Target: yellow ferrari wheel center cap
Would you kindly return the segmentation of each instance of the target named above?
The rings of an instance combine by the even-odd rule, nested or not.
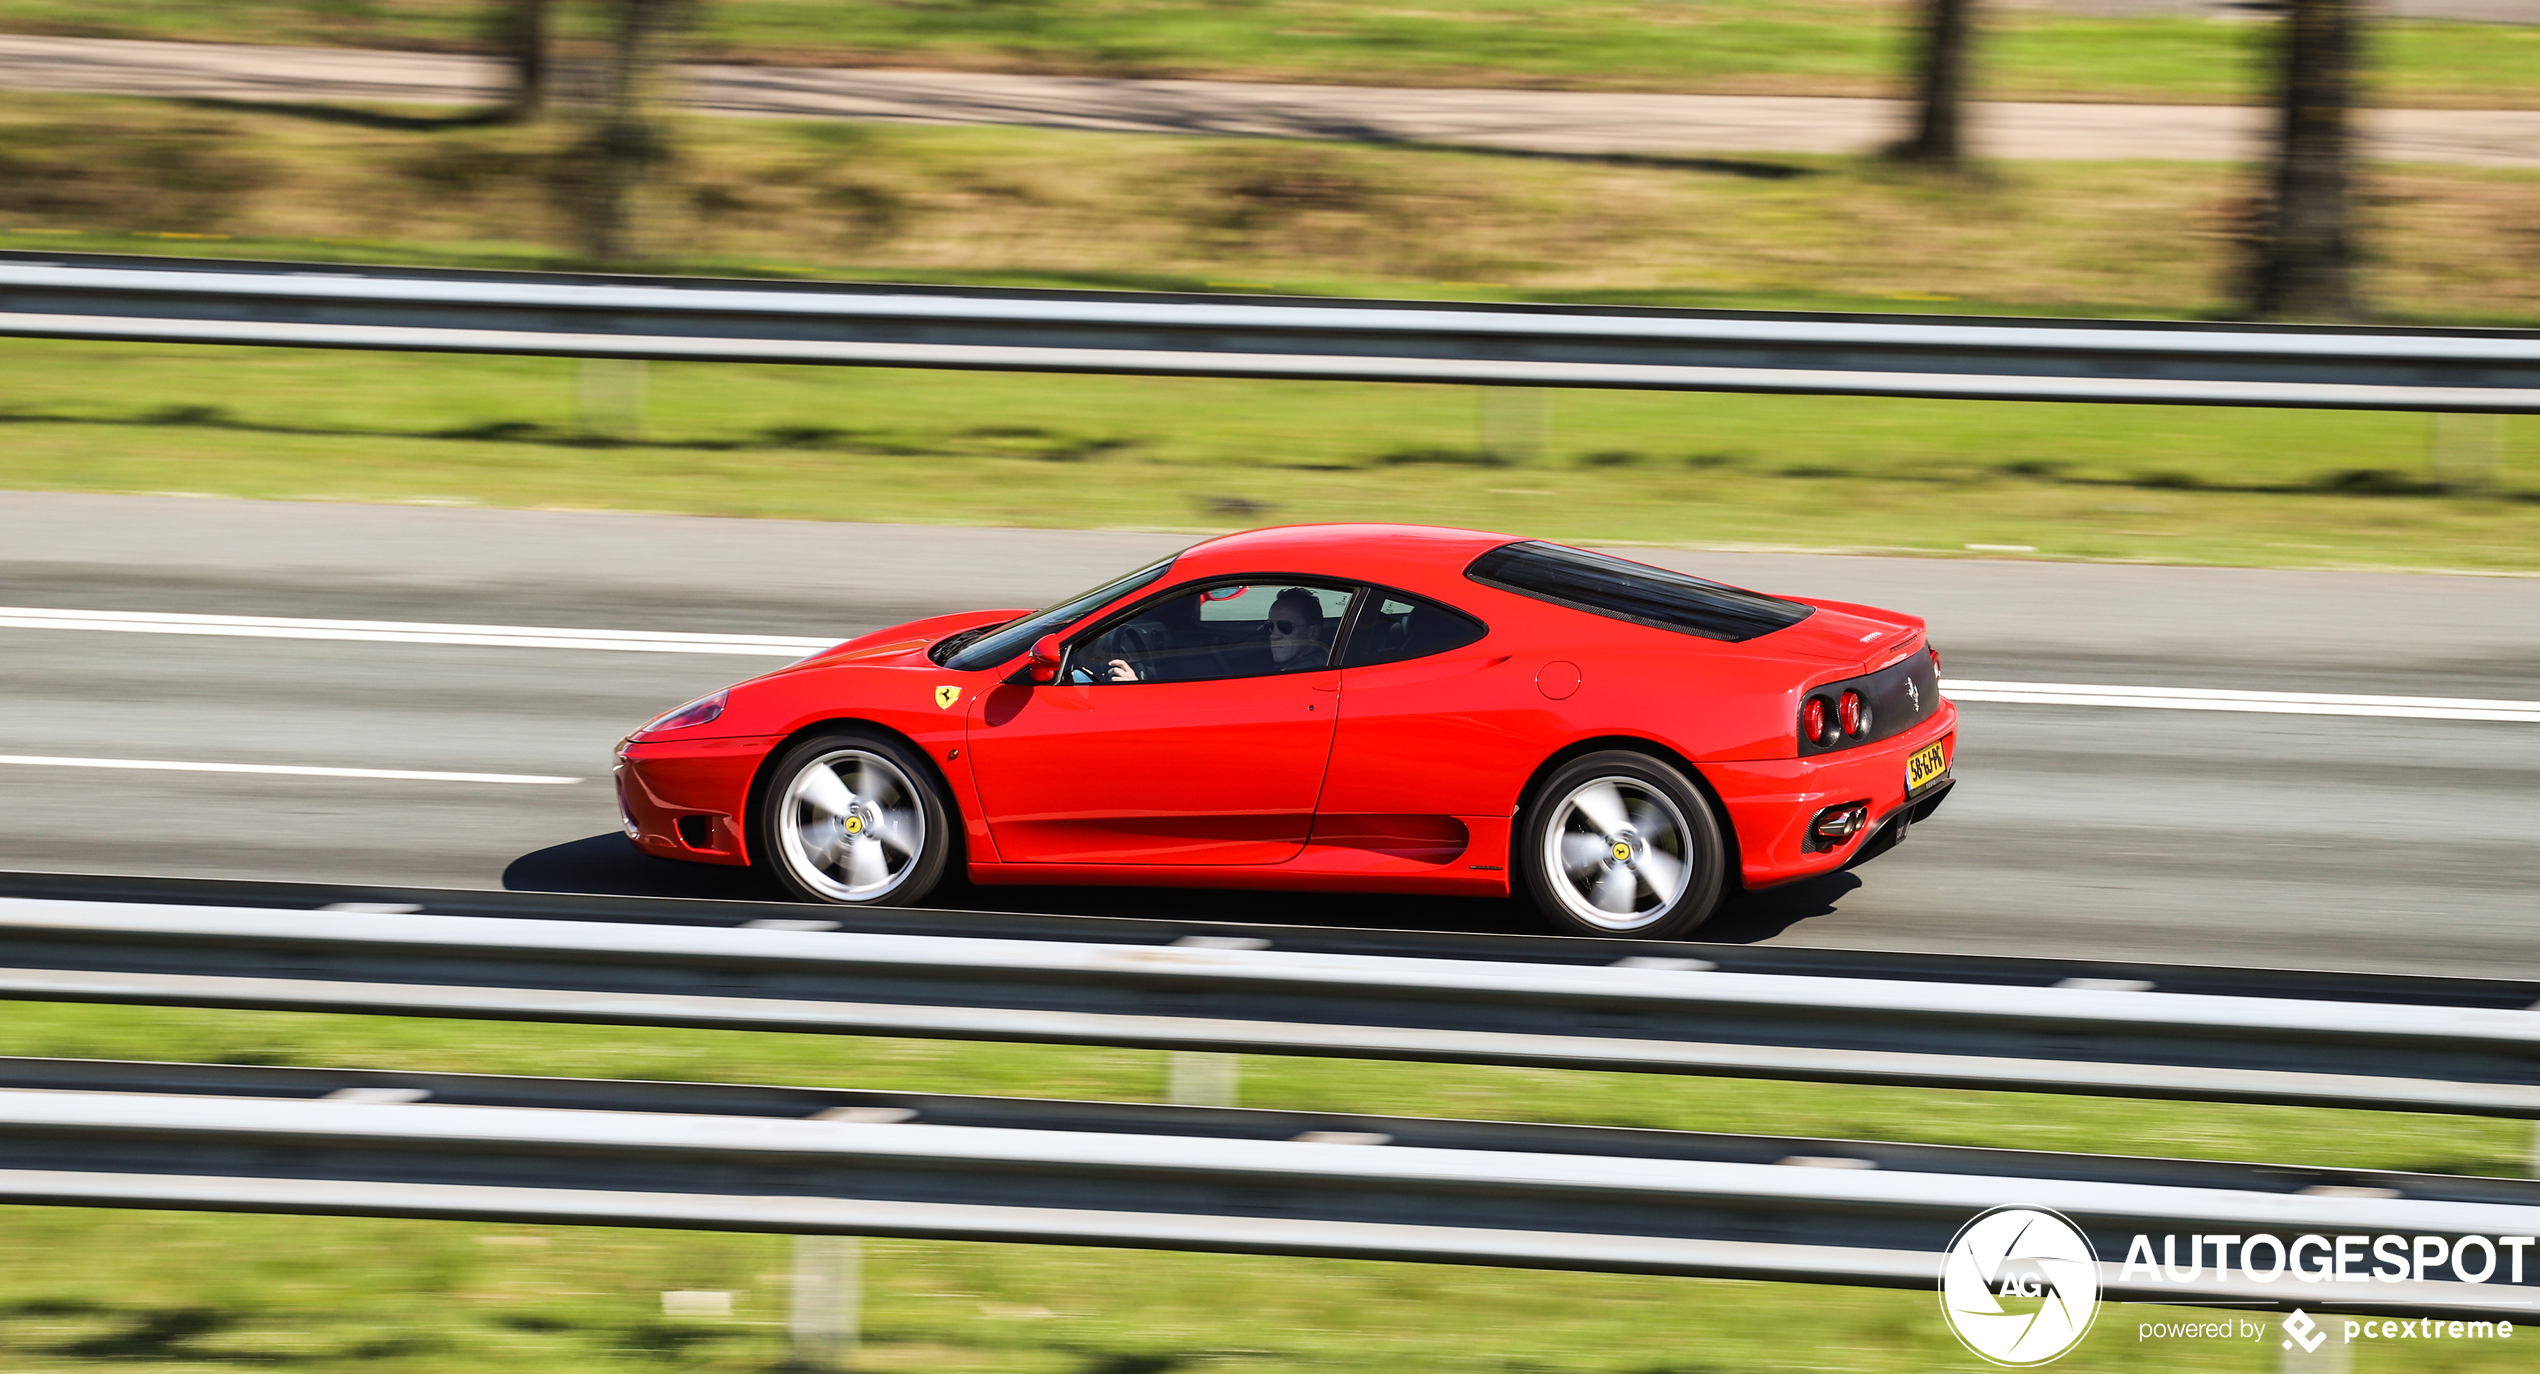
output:
[[[1612,851],[1614,859],[1619,862],[1627,862],[1631,856],[1631,846],[1626,842],[1617,841],[1613,844]]]
[[[861,833],[864,828],[864,822],[860,816],[851,816],[846,819],[843,829],[850,835]]]

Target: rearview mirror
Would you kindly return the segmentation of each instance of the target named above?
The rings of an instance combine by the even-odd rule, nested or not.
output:
[[[1057,635],[1044,635],[1033,645],[1025,667],[1027,679],[1034,684],[1047,684],[1056,681],[1063,655],[1063,648]]]

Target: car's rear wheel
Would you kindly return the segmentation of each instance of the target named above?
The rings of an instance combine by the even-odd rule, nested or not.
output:
[[[1573,759],[1543,781],[1521,814],[1515,849],[1525,885],[1542,915],[1567,932],[1586,935],[1676,939],[1698,928],[1718,906],[1724,883],[1725,847],[1718,820],[1702,794],[1679,770],[1655,757],[1628,751],[1605,751]]]
[[[929,767],[903,743],[877,734],[843,732],[804,740],[786,751],[770,772],[756,820],[755,850],[788,892],[803,900],[842,905],[901,906],[917,902],[941,882],[953,845],[946,806]]]

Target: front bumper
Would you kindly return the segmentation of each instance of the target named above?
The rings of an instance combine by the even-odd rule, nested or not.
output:
[[[1702,772],[1720,794],[1737,836],[1742,878],[1747,888],[1761,888],[1834,871],[1892,847],[1912,822],[1927,817],[1955,782],[1950,769],[1908,796],[1904,766],[1909,756],[1938,741],[1954,769],[1956,710],[1947,703],[1930,719],[1891,740],[1806,758],[1703,764]],[[1850,838],[1831,844],[1813,839],[1812,822],[1826,808],[1849,803],[1867,805],[1870,823]]]
[[[623,824],[628,837],[646,854],[669,859],[738,866],[747,864],[746,808],[750,789],[761,760],[776,741],[771,738],[729,738],[697,741],[629,741],[619,745],[614,775]]]

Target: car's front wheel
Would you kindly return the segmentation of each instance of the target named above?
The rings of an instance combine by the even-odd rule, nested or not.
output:
[[[942,880],[952,847],[948,810],[929,767],[906,744],[877,734],[843,732],[805,740],[788,749],[771,769],[756,820],[755,852],[790,893],[803,900],[844,905],[902,906],[918,902]]]
[[[1560,767],[1537,788],[1521,815],[1515,848],[1526,888],[1544,917],[1571,934],[1662,939],[1686,936],[1702,924],[1719,903],[1725,879],[1725,846],[1718,820],[1701,793],[1679,770],[1657,758],[1625,750],[1585,755]]]

